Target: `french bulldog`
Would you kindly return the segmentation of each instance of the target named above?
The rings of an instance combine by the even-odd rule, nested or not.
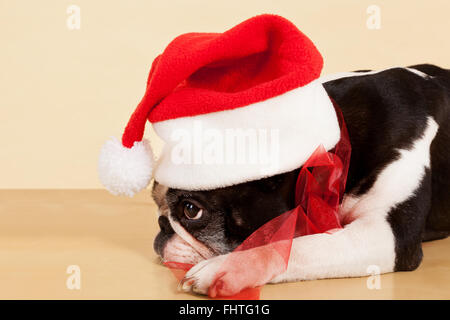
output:
[[[168,188],[154,181],[152,195],[158,207],[160,231],[154,242],[154,249],[163,261],[176,261],[195,265],[187,273],[181,284],[181,290],[213,295],[232,295],[245,288],[259,286],[264,284],[316,279],[366,276],[368,267],[375,264],[381,273],[416,270],[422,260],[422,242],[448,237],[450,229],[450,70],[426,64],[402,68],[392,68],[380,71],[365,70],[326,76],[320,79],[329,96],[335,101],[341,110],[348,129],[352,150],[347,183],[338,218],[344,227],[333,234],[323,233],[294,238],[287,268],[281,272],[261,248],[237,252],[232,251],[262,225],[294,207],[294,192],[296,180],[300,169],[259,180],[207,191],[189,191]],[[227,266],[220,288],[211,288],[216,275],[229,255],[241,255],[241,263]]]

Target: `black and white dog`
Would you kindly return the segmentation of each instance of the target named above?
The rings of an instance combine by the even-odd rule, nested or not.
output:
[[[365,276],[369,265],[377,265],[381,273],[397,271],[411,271],[418,267],[422,259],[421,242],[448,237],[450,230],[450,71],[431,65],[417,65],[406,68],[392,68],[381,71],[360,71],[324,77],[322,82],[330,97],[334,99],[341,109],[348,128],[352,150],[347,186],[340,213],[343,229],[333,234],[317,234],[294,239],[287,270],[278,276],[269,259],[260,258],[256,249],[251,252],[229,253],[264,223],[294,207],[294,188],[299,169],[264,179],[215,190],[194,192],[167,188],[155,182],[152,195],[159,207],[159,224],[161,229],[153,246],[162,259],[195,264],[182,283],[183,290],[206,294],[225,258],[231,254],[243,254],[243,264],[233,266],[227,272],[230,276],[224,277],[226,294],[233,294],[244,288],[270,283],[326,278]],[[252,277],[252,271],[256,268],[263,270],[264,276]]]

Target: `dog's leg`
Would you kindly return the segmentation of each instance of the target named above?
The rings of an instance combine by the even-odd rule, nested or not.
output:
[[[271,282],[273,283],[289,281],[308,280],[324,278],[350,277],[367,275],[367,268],[372,265],[378,266],[380,273],[393,272],[395,265],[395,238],[388,222],[384,219],[384,215],[379,214],[380,218],[360,218],[349,224],[344,229],[332,234],[317,234],[294,239],[293,245],[287,270],[282,274],[274,278]]]
[[[349,214],[358,215],[357,210],[365,210],[363,214],[347,225],[341,230],[331,234],[318,234],[300,237],[293,240],[292,247],[287,270],[280,274],[281,269],[284,265],[279,256],[266,246],[220,256],[200,262],[188,272],[182,286],[185,291],[192,290],[199,293],[225,296],[234,294],[245,288],[259,286],[268,282],[273,283],[315,279],[366,276],[373,272],[374,267],[381,273],[412,270],[419,265],[422,257],[421,244],[421,233],[429,208],[431,182],[429,169],[427,170],[418,187],[410,197],[387,210],[379,209],[368,210],[365,206],[366,201],[358,201]],[[353,198],[348,201],[355,202]]]
[[[438,128],[437,124],[430,118],[423,136],[415,142],[411,148],[399,151],[398,159],[387,166],[379,173],[375,182],[368,192],[358,197],[346,197],[342,209],[344,220],[351,221],[345,228],[332,234],[319,234],[301,237],[294,239],[288,267],[284,273],[275,276],[279,271],[279,263],[274,263],[267,256],[267,251],[262,247],[230,254],[242,256],[236,259],[240,264],[228,265],[226,271],[222,270],[228,255],[219,256],[199,263],[188,272],[183,283],[183,289],[215,295],[232,295],[244,288],[260,285],[269,281],[275,282],[337,277],[367,276],[367,268],[372,265],[378,266],[380,273],[398,270],[412,270],[420,263],[421,255],[420,243],[425,219],[428,212],[431,194],[429,163],[430,159],[429,148]],[[224,273],[220,276],[220,286],[216,285],[218,272]]]
[[[183,290],[192,290],[199,293],[214,295],[233,295],[244,288],[262,285],[268,282],[274,283],[325,278],[330,278],[364,276],[368,274],[368,267],[373,265],[377,266],[380,273],[390,272],[394,270],[396,257],[395,250],[395,238],[389,223],[378,211],[379,218],[369,217],[358,218],[343,229],[332,234],[318,234],[300,237],[293,240],[288,266],[286,271],[280,274],[280,269],[283,265],[282,261],[272,261],[277,255],[263,247],[257,248],[216,257],[199,263],[187,273],[183,286]],[[236,261],[240,263],[230,264],[226,261]],[[267,258],[265,253],[273,254]],[[217,278],[220,278],[220,282],[217,286]]]
[[[291,253],[288,269],[282,274],[272,279],[272,283],[287,281],[363,276],[370,274],[371,266],[376,266],[380,273],[396,271],[411,271],[418,267],[422,258],[421,238],[426,218],[430,208],[431,194],[431,174],[428,168],[418,187],[408,199],[391,207],[388,212],[379,211],[375,210],[357,219],[348,225],[342,230],[330,235],[326,234],[318,234],[295,239]]]
[[[387,220],[378,212],[373,213],[380,218],[368,217],[360,218],[349,224],[343,229],[332,234],[318,234],[300,237],[293,240],[292,247],[287,270],[280,274],[280,267],[284,265],[282,261],[271,261],[277,255],[263,247],[257,248],[216,257],[199,263],[187,273],[183,286],[184,290],[192,290],[199,293],[214,295],[232,295],[247,287],[252,287],[262,285],[268,282],[274,283],[325,278],[350,277],[367,275],[367,268],[372,265],[376,265],[381,273],[393,271],[395,266],[395,237]],[[222,272],[219,287],[216,282],[218,275]],[[240,262],[233,264],[226,264],[227,260]],[[264,258],[266,253],[271,253],[270,258]],[[235,255],[231,259],[230,255]]]

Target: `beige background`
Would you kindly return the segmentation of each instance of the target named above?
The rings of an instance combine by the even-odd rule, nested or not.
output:
[[[96,171],[97,156],[103,141],[111,135],[119,136],[129,116],[143,94],[147,73],[153,58],[176,36],[183,32],[198,31],[221,32],[254,15],[261,13],[277,13],[291,20],[315,42],[325,59],[325,73],[429,62],[450,68],[450,44],[448,40],[450,0],[421,1],[343,0],[246,1],[240,0],[215,1],[209,0],[170,1],[42,0],[38,1],[0,0],[0,37],[2,44],[0,50],[0,188],[100,188]],[[81,30],[71,30],[66,27],[67,8],[71,3],[81,7]],[[376,3],[381,9],[381,30],[370,30],[366,27],[367,7]],[[152,140],[156,150],[160,148],[158,141]]]
[[[111,135],[119,136],[131,113],[142,96],[149,67],[154,57],[178,34],[193,31],[223,31],[252,16],[264,12],[277,13],[290,19],[314,41],[325,57],[325,73],[428,62],[450,67],[450,44],[448,40],[450,1],[312,0],[275,1],[261,0],[186,0],[182,1],[144,0],[119,1],[103,0],[0,0],[0,189],[60,189],[99,188],[96,166],[100,145]],[[160,264],[152,248],[152,242],[158,230],[155,205],[146,191],[131,199],[111,196],[104,190],[0,190],[0,298],[69,299],[114,298],[201,298],[176,291],[177,282],[170,272]],[[328,298],[351,299],[449,299],[450,268],[449,239],[424,244],[424,261],[416,272],[381,275],[381,290],[367,290],[367,278],[333,279],[265,286],[260,294],[263,299],[313,299]],[[366,27],[367,7],[376,3],[381,9],[381,30],[370,30]],[[66,27],[67,9],[71,3],[81,7],[81,30],[71,30]],[[67,290],[68,265],[77,265],[81,268],[82,290]],[[162,146],[147,129],[156,150]]]

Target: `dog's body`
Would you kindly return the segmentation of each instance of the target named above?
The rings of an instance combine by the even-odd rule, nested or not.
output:
[[[340,219],[345,228],[332,234],[317,234],[294,239],[287,270],[280,274],[269,259],[263,259],[264,251],[260,249],[229,253],[256,229],[273,218],[293,208],[295,183],[299,169],[272,177],[225,188],[206,191],[188,191],[169,189],[155,182],[153,194],[160,210],[161,231],[155,241],[155,250],[163,259],[196,264],[186,275],[182,288],[202,293],[231,295],[245,288],[272,282],[292,281],[336,277],[367,276],[369,266],[376,266],[381,273],[413,270],[418,267],[422,259],[421,241],[444,238],[450,234],[450,90],[450,71],[430,65],[419,65],[407,68],[393,68],[378,72],[362,71],[323,78],[323,84],[329,95],[341,109],[348,129],[352,147],[352,153],[345,195],[340,212]],[[221,289],[210,288],[226,257],[231,254],[242,255],[242,264],[229,266],[222,278]],[[186,219],[186,213],[200,214],[192,218]],[[264,272],[253,272],[255,268]]]

